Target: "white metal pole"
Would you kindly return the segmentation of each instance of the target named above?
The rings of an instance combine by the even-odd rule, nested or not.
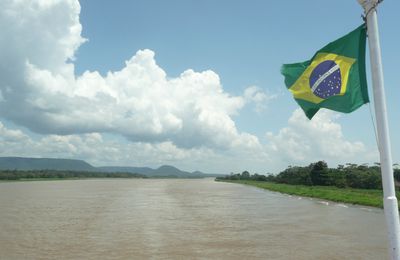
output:
[[[376,8],[379,0],[358,0],[365,10],[367,22],[368,41],[369,45],[371,67],[376,118],[378,139],[378,144],[380,155],[381,169],[384,198],[384,210],[390,247],[389,252],[392,259],[400,260],[400,230],[398,204],[395,192],[392,163],[391,150],[389,135],[384,88],[383,73],[382,67],[380,47]]]

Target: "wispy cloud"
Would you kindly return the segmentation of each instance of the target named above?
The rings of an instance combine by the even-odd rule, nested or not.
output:
[[[243,96],[246,103],[254,105],[254,108],[255,112],[260,113],[266,109],[269,101],[273,100],[273,99],[277,98],[278,94],[270,94],[261,88],[257,86],[250,86],[245,89]]]

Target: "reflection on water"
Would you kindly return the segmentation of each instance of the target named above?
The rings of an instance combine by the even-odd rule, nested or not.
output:
[[[194,180],[154,179],[147,180],[130,179],[98,180],[49,181],[0,183],[0,259],[171,259],[387,259],[385,227],[383,211],[379,209],[364,208],[332,203],[322,203],[317,200],[301,199],[242,185],[215,182],[211,179]]]

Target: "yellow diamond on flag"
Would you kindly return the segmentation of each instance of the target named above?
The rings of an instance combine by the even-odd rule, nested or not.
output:
[[[295,98],[305,100],[317,104],[330,97],[336,95],[342,95],[346,92],[346,88],[348,80],[349,71],[356,60],[355,59],[331,53],[318,53],[313,60],[310,65],[289,89]]]

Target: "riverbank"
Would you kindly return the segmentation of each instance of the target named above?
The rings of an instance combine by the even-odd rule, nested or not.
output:
[[[17,182],[26,182],[43,181],[49,181],[66,180],[75,180],[86,179],[84,178],[22,178],[20,179],[0,179],[0,183]]]
[[[382,190],[361,189],[345,188],[340,188],[328,186],[314,186],[292,185],[261,181],[243,180],[223,180],[223,182],[235,183],[249,185],[264,189],[283,193],[293,195],[316,198],[338,202],[369,206],[383,208],[383,197]],[[399,197],[399,192],[396,197]]]
[[[141,177],[114,177],[110,176],[112,177],[74,177],[58,178],[54,177],[44,178],[37,177],[33,178],[29,178],[9,179],[0,179],[0,183],[19,182],[25,182],[46,181],[53,181],[72,180],[105,180],[126,179],[190,179],[201,179],[210,178],[208,177],[188,177],[166,176],[153,176],[149,177],[145,176]]]
[[[137,178],[115,177],[116,178],[110,177],[91,177],[93,178],[87,177],[78,177],[60,178],[56,178],[50,177],[52,178],[29,178],[11,179],[12,180],[4,179],[0,179],[0,183],[19,182],[26,182],[45,181],[49,181],[76,180],[93,180],[100,179],[98,180],[109,179],[139,179]]]

